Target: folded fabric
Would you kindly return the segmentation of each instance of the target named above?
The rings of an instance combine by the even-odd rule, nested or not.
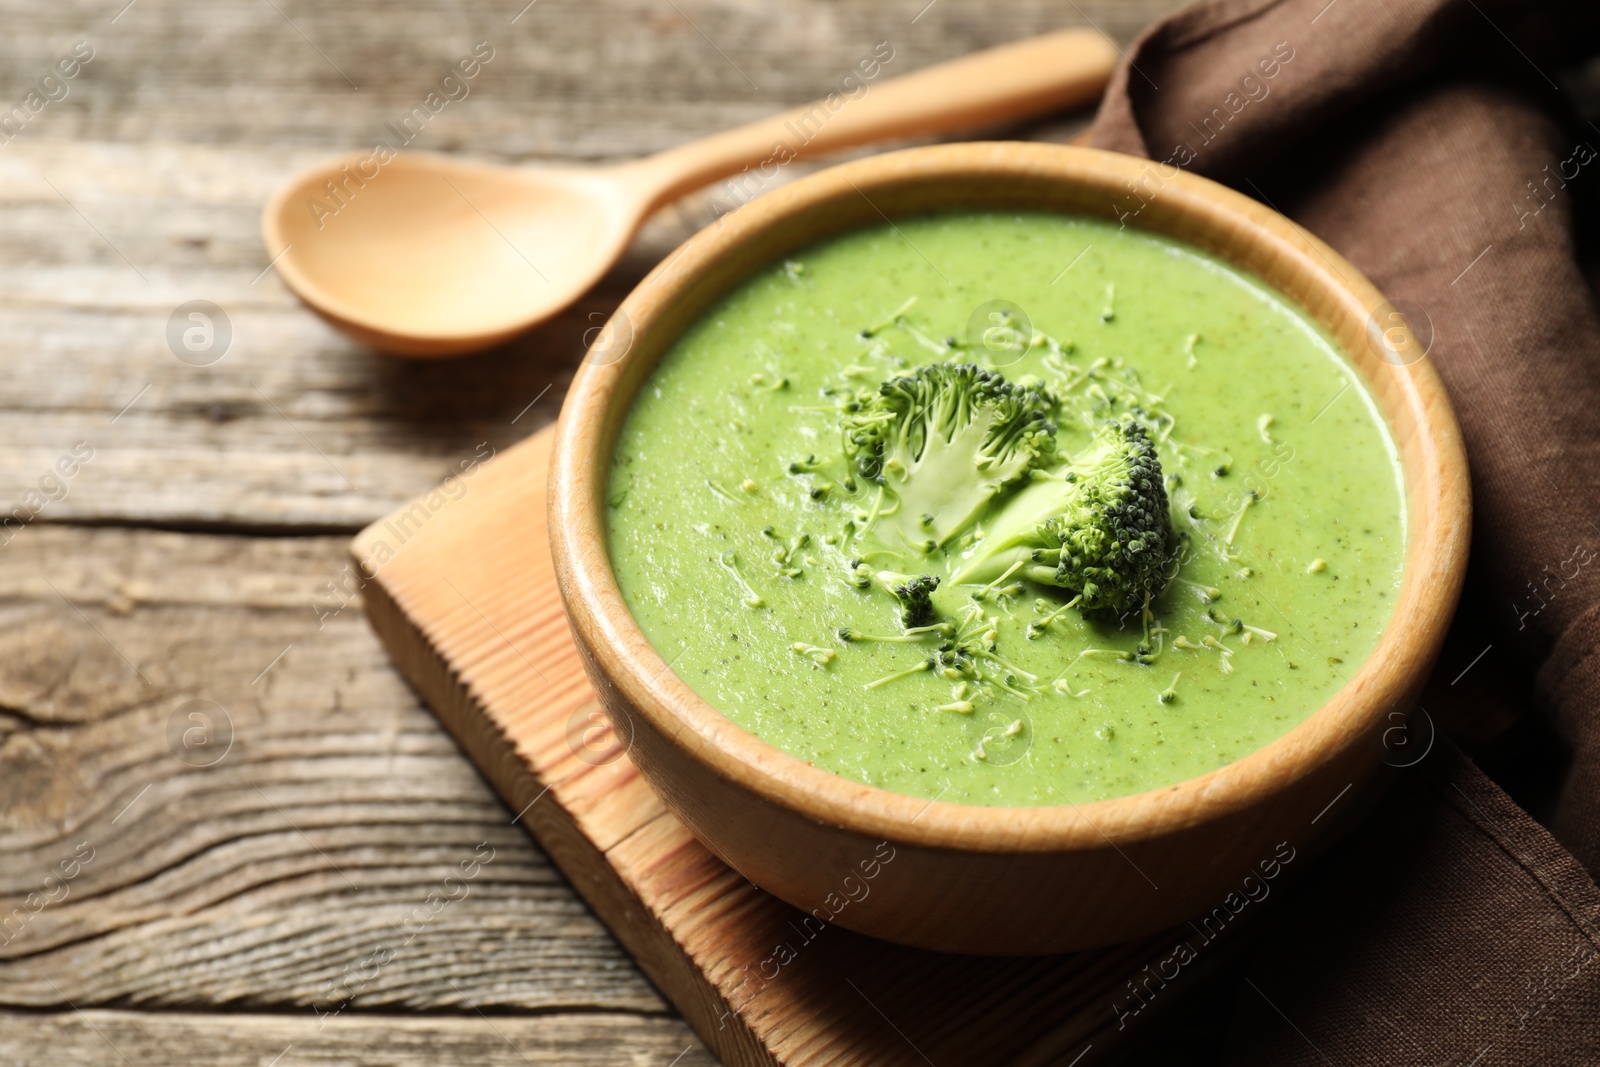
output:
[[[1501,715],[1550,714],[1574,759],[1547,831],[1446,740],[1405,772],[1371,819],[1314,868],[1282,904],[1240,990],[1224,1062],[1231,1064],[1556,1064],[1600,1062],[1600,823],[1600,315],[1579,262],[1573,220],[1600,169],[1600,129],[1571,120],[1557,91],[1557,68],[1600,50],[1600,5],[1437,0],[1210,0],[1153,25],[1129,51],[1092,129],[1094,145],[1174,163],[1265,201],[1327,240],[1405,309],[1449,390],[1467,442],[1474,498],[1474,554],[1462,610],[1488,629],[1487,649],[1447,647],[1431,719],[1449,724],[1451,701],[1512,699]]]

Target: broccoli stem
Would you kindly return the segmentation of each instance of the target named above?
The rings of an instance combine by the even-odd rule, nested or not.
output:
[[[718,562],[737,582],[743,594],[743,601],[749,608],[760,608],[765,606],[765,601],[748,583],[738,568],[736,553],[729,551],[718,556]]]
[[[1253,490],[1247,493],[1241,506],[1233,518],[1225,537],[1225,542],[1228,546],[1232,546],[1240,524],[1246,512],[1258,498],[1258,494]]]
[[[856,517],[862,532],[872,529],[881,518],[895,514],[899,509],[897,501],[894,507],[887,511],[883,510],[884,501],[888,491],[885,486],[880,484],[870,511],[858,512]]]
[[[774,551],[772,559],[778,568],[777,572],[778,576],[792,579],[800,577],[803,573],[802,569],[794,564],[794,557],[810,543],[810,534],[803,532],[788,541],[786,546],[780,547]],[[763,535],[776,542],[777,538],[770,526],[763,529]]]
[[[986,677],[984,680],[1009,693],[1025,701],[1031,701],[1033,694],[1013,686],[1009,678],[1001,677]]]
[[[980,651],[975,654],[984,659],[998,664],[1014,674],[1022,676],[1031,682],[1037,682],[1038,676],[1027,671],[1008,661],[992,651]]]
[[[1244,627],[1242,620],[1235,618],[1230,618],[1216,608],[1209,608],[1205,616],[1222,628],[1224,635],[1243,633]]]
[[[931,538],[912,539],[904,530],[898,530],[899,534],[909,547],[922,556],[929,556],[939,549],[938,543]]]
[[[894,311],[877,323],[860,331],[861,335],[866,338],[871,338],[884,329],[896,323],[904,313],[908,311],[917,303],[918,297],[914,295],[905,301]]]
[[[1015,562],[996,578],[980,589],[977,593],[973,594],[975,600],[983,600],[999,585],[1010,577],[1023,567],[1023,561],[1019,560]]]
[[[1076,657],[1065,667],[1051,683],[1058,688],[1081,659],[1093,656],[1107,656],[1120,661],[1128,662],[1134,659],[1134,654],[1122,650],[1090,648],[1080,651]]]
[[[949,636],[950,630],[944,623],[912,629],[901,635],[870,635],[851,628],[840,628],[837,632],[838,638],[844,643],[914,643],[931,636]]]
[[[729,502],[737,504],[740,503],[739,499],[727,490],[722,487],[713,480],[707,479],[706,484],[714,493]]]
[[[1074,597],[1042,619],[1031,621],[1027,628],[1026,637],[1031,640],[1043,635],[1051,625],[1069,610],[1078,606],[1082,599],[1081,595]]]
[[[930,669],[935,661],[931,658],[921,661],[916,665],[905,670],[893,673],[864,684],[865,689],[874,689],[890,683]]]
[[[915,635],[934,634],[945,637],[951,637],[954,628],[947,622],[941,622],[909,628],[904,632],[908,635]]]
[[[1180,584],[1195,590],[1202,603],[1211,603],[1221,599],[1222,591],[1217,588],[1181,578],[1172,579]]]
[[[1202,639],[1202,643],[1206,646],[1220,651],[1220,668],[1224,674],[1232,674],[1234,670],[1231,660],[1234,653],[1215,636],[1207,634]]]

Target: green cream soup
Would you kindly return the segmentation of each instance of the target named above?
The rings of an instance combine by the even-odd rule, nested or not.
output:
[[[622,591],[640,627],[678,676],[735,723],[802,760],[866,784],[945,801],[1018,806],[1090,801],[1158,788],[1224,766],[1286,733],[1333,695],[1369,656],[1391,614],[1399,584],[1407,525],[1396,451],[1369,393],[1326,335],[1280,295],[1215,259],[1171,241],[1085,219],[1043,214],[959,213],[904,221],[827,240],[750,278],[684,333],[643,386],[620,434],[609,482],[609,552]],[[985,531],[982,518],[964,538],[924,556],[906,537],[884,537],[871,515],[894,505],[852,467],[841,446],[841,420],[884,382],[938,361],[973,363],[1049,395],[1061,460],[1085,448],[1107,420],[1138,419],[1156,447],[1170,500],[1169,581],[1138,611],[1079,613],[1065,590],[1015,579],[959,586],[948,579]],[[860,562],[871,568],[943,577],[932,601],[940,617],[988,649],[974,677],[930,665],[941,633],[905,634],[900,602],[882,587],[859,588]],[[902,641],[843,640],[841,630]]]

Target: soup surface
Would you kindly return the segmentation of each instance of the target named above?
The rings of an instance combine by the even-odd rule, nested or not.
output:
[[[1331,697],[1368,657],[1391,614],[1400,580],[1406,524],[1397,453],[1370,395],[1330,340],[1283,297],[1215,259],[1168,240],[1094,221],[1046,214],[963,213],[900,221],[827,240],[750,278],[702,317],[663,358],[634,401],[616,448],[609,491],[609,553],[624,597],[646,636],[685,683],[740,726],[801,759],[860,782],[918,796],[989,805],[1045,805],[1096,800],[1162,787],[1225,765],[1287,732]],[[1052,397],[1059,457],[1069,459],[1109,420],[1139,419],[1156,445],[1171,504],[1171,580],[1144,611],[1079,613],[1064,590],[1011,577],[981,586],[948,581],[971,537],[925,558],[904,542],[862,533],[885,507],[879,488],[854,472],[841,447],[841,413],[884,381],[941,360],[977,364]],[[941,633],[907,634],[896,597],[855,577],[866,567],[944,577],[932,600],[941,617],[989,642],[976,678],[927,667]],[[901,640],[841,640],[840,630]]]

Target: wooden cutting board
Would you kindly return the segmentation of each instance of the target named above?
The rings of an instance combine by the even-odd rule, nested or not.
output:
[[[814,920],[748,883],[714,857],[663,807],[611,736],[570,637],[552,568],[546,533],[545,484],[552,428],[447,480],[440,488],[364,530],[352,543],[352,557],[373,577],[362,590],[367,616],[399,668],[480,770],[646,973],[726,1064],[742,1067],[864,1067],[1089,1065],[1138,1033],[1150,1033],[1153,1017],[1202,985],[1239,939],[1229,930],[1168,984],[1151,970],[1170,955],[1180,933],[1095,952],[1024,959],[951,956],[888,945]]]

